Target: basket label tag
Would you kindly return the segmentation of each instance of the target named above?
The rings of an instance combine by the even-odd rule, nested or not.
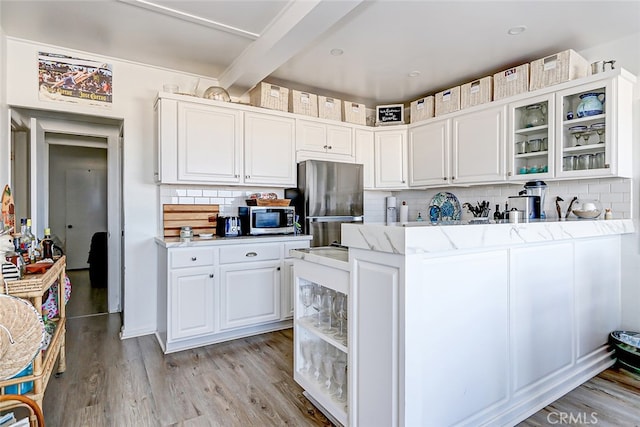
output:
[[[328,108],[333,109],[334,107],[334,100],[331,98],[326,98],[325,102],[325,106]]]
[[[480,90],[480,81],[476,81],[471,84],[470,91],[471,94],[476,93],[478,93]]]
[[[518,76],[517,75],[517,69],[515,68],[511,68],[513,69],[506,70],[504,73],[507,82],[508,81],[513,81],[517,80]]]
[[[280,88],[276,86],[271,86],[270,89],[270,96],[277,98],[281,97],[280,96]]]
[[[351,104],[352,112],[357,113],[359,113],[360,108],[359,105],[360,104],[354,103]]]
[[[548,71],[556,68],[557,64],[557,55],[553,55],[553,56],[545,58],[543,61],[544,65],[543,64],[543,69],[544,71]]]
[[[425,100],[424,99],[420,99],[422,100],[417,101],[416,108],[417,110],[421,110],[424,109]]]
[[[307,93],[301,93],[301,95],[300,99],[301,103],[308,104],[310,103],[310,95]]]
[[[443,102],[450,101],[451,97],[451,92],[452,91],[448,90],[443,93],[442,100]]]

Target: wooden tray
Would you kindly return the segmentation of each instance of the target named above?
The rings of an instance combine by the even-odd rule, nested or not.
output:
[[[164,237],[176,237],[180,235],[180,230],[182,226],[192,226],[194,238],[199,234],[215,234],[216,230],[216,223],[215,219],[219,212],[219,205],[187,205],[165,204],[163,207],[163,227]]]

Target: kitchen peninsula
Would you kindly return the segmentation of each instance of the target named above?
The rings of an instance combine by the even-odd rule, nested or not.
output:
[[[621,235],[635,231],[631,220],[591,221],[574,221],[444,226],[416,223],[395,226],[346,224],[342,226],[342,244],[348,247],[351,278],[349,325],[349,381],[351,392],[349,406],[349,426],[447,426],[514,425],[613,364],[610,352],[606,344],[608,333],[620,326],[621,270]]]

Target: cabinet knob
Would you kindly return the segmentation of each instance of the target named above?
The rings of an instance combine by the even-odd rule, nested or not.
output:
[[[244,255],[247,257],[253,257],[257,256],[257,253],[255,252],[249,252]]]
[[[279,267],[277,267],[277,271],[280,271],[282,269]]]
[[[443,177],[443,180],[446,181],[447,179],[447,177]]]
[[[512,176],[512,172],[510,170],[507,174],[508,176]]]
[[[452,175],[451,180],[455,180],[455,177],[453,176]]]
[[[328,146],[328,149],[332,149],[332,146]]]
[[[326,149],[329,147],[326,145],[324,145],[323,148]]]
[[[214,276],[214,274],[212,273],[208,275],[210,276],[208,277],[213,278]]]
[[[196,261],[197,259],[197,257],[191,257],[192,262],[193,261]]]

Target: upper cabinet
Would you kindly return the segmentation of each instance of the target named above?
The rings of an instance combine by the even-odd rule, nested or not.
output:
[[[407,162],[408,158],[407,151],[407,134],[406,127],[402,125],[402,129],[379,130],[375,131],[375,144],[374,148],[375,154],[375,187],[379,189],[396,189],[407,188]]]
[[[353,127],[347,124],[343,125],[337,125],[316,121],[296,119],[296,148],[298,155],[297,161],[311,159],[348,162],[354,162]]]
[[[439,186],[450,183],[450,127],[451,123],[450,119],[445,119],[418,125],[409,129],[409,147],[408,151],[409,159],[409,187],[422,186]]]
[[[374,174],[375,164],[374,141],[374,131],[361,129],[355,129],[355,138],[354,142],[355,146],[355,163],[363,164],[363,185],[364,189],[375,189],[375,178]]]
[[[180,102],[178,106],[177,129],[178,137],[178,160],[177,180],[184,182],[210,182],[237,183],[241,182],[242,130],[242,112],[232,109]]]
[[[451,182],[455,184],[462,184],[505,181],[505,126],[506,106],[499,106],[479,110],[470,113],[457,116],[452,119],[452,169]]]
[[[296,184],[295,137],[295,120],[281,115],[246,111],[233,105],[227,105],[210,101],[191,102],[160,98],[156,105],[158,140],[156,156],[156,180],[162,183],[210,184],[226,184],[291,186]]]
[[[295,122],[292,118],[281,117],[258,113],[246,112],[244,118],[244,180],[245,184],[295,186],[296,184],[295,133]]]

